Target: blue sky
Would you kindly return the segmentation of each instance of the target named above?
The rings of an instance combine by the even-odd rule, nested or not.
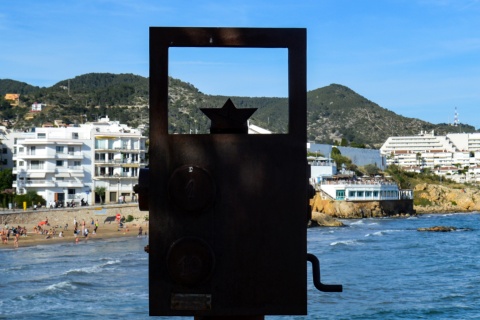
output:
[[[91,72],[127,73],[148,76],[148,39],[150,26],[260,27],[307,28],[308,54],[307,59],[308,91],[335,83],[347,86],[359,94],[383,107],[403,116],[422,119],[434,123],[452,123],[456,106],[460,122],[480,127],[480,0],[296,0],[191,1],[133,0],[81,0],[76,1],[0,0],[0,79],[12,79],[39,86],[50,86],[60,81]],[[170,75],[192,84],[207,94],[221,94],[233,96],[286,96],[286,54],[285,50],[235,49],[226,54],[219,49],[172,49],[170,64]]]

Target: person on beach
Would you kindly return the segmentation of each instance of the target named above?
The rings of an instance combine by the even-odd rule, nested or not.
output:
[[[15,235],[14,244],[14,248],[18,248],[19,233],[17,232]]]
[[[138,237],[141,237],[143,234],[143,229],[140,225],[138,233]]]
[[[94,226],[93,234],[96,234],[98,227],[99,226],[98,219],[97,219]]]
[[[4,244],[8,244],[8,240],[6,231],[5,230],[4,228],[1,232],[1,237],[3,245]]]

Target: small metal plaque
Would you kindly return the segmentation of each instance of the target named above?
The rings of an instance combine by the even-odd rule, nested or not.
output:
[[[187,310],[194,311],[207,310],[211,310],[211,298],[212,300],[211,294],[190,294],[172,293],[171,298],[171,310]]]

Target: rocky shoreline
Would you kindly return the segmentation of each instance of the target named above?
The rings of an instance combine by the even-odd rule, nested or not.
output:
[[[421,201],[415,201],[422,205],[413,205],[413,211],[401,205],[396,208],[390,208],[387,212],[378,201],[361,202],[357,202],[326,200],[322,199],[318,194],[311,200],[312,214],[312,218],[309,227],[320,226],[335,227],[344,225],[337,219],[356,219],[386,217],[409,217],[413,215],[443,213],[467,213],[480,211],[480,190],[469,188],[450,188],[443,185],[438,185],[423,183],[417,185],[414,189],[414,195]]]

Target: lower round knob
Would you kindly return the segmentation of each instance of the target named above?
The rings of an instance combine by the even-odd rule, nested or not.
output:
[[[169,249],[167,256],[167,267],[171,278],[176,283],[188,286],[194,286],[204,283],[211,275],[213,271],[215,263],[215,257],[212,249],[207,242],[199,238],[193,237],[184,237],[174,242]]]

